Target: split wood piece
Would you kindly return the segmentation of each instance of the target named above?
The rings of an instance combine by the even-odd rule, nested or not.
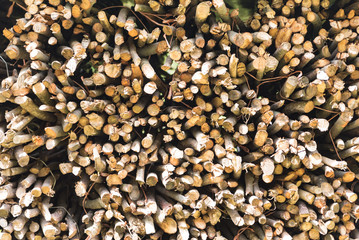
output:
[[[292,93],[293,93],[297,86],[298,82],[298,77],[294,76],[290,76],[285,82],[281,89],[279,93],[279,97],[285,99],[289,98]]]
[[[334,124],[330,130],[330,134],[333,139],[335,139],[343,130],[352,119],[353,117],[353,112],[351,111],[346,111],[341,114],[338,119]]]
[[[155,71],[147,59],[142,59],[140,66],[142,71],[146,78],[147,78],[155,82],[157,86],[162,93],[166,92],[166,87],[164,83],[157,75]]]
[[[213,4],[209,1],[205,1],[200,3],[196,6],[195,21],[195,22],[198,28],[205,22],[207,18],[210,14],[210,9],[212,5]]]
[[[295,102],[289,103],[285,106],[284,111],[284,112],[288,114],[299,113],[307,113],[311,112],[314,108],[314,104],[313,101],[301,101],[299,102]]]
[[[46,121],[53,122],[56,120],[55,116],[49,113],[41,111],[39,108],[29,97],[25,96],[20,97],[20,96],[15,98],[15,103],[19,105],[28,112],[35,117],[41,120]]]
[[[259,57],[255,59],[250,63],[249,64],[246,68],[248,72],[256,71],[256,77],[260,82],[263,77],[266,66],[266,59],[262,57]]]

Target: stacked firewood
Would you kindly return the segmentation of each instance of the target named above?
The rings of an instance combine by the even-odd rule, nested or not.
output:
[[[0,93],[0,239],[217,239],[359,239],[356,220],[359,216],[358,186],[359,172],[359,37],[359,1],[340,0],[333,4],[328,0],[258,0],[256,13],[244,23],[237,10],[230,9],[223,0],[204,1],[136,0],[133,7],[111,6],[111,1],[81,0],[15,0],[16,6],[26,10],[24,17],[17,19],[13,27],[2,32],[10,42],[4,52]]]

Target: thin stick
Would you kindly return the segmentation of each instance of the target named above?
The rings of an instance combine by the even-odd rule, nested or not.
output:
[[[87,192],[86,193],[84,198],[82,202],[82,206],[85,213],[86,215],[87,213],[87,212],[84,206],[85,206],[85,202],[89,194],[96,182],[94,181]]]
[[[0,55],[0,59],[5,63],[7,73],[7,77],[9,77],[9,74],[8,65],[4,58],[1,56]]]
[[[332,144],[337,155],[340,160],[343,161],[340,156],[338,152],[335,144],[330,131],[327,132],[329,132],[329,136],[331,140]]]

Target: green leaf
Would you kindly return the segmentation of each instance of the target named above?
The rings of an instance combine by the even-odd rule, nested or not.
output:
[[[213,11],[215,15],[216,22],[223,22],[222,18],[220,17],[217,11]]]
[[[166,71],[169,75],[173,75],[175,72],[177,68],[178,64],[178,62],[174,61],[173,61],[170,69]]]
[[[171,67],[167,70],[163,72],[165,73],[160,73],[160,76],[163,81],[165,81],[165,80],[167,76],[166,77],[167,73],[169,75],[173,75],[175,72],[177,68],[178,64],[178,62],[174,61],[173,60]],[[159,56],[158,55],[160,65],[163,65],[165,62],[167,58],[168,56],[169,58],[169,54],[168,52],[164,54],[163,54]]]
[[[122,0],[123,6],[130,8],[134,7],[135,3],[134,4],[134,0]]]
[[[335,0],[330,0],[330,3],[329,8],[337,1]]]
[[[256,5],[257,1],[255,0],[224,0],[227,5],[231,8],[234,9],[238,9],[241,20],[245,22],[246,21],[253,15]]]

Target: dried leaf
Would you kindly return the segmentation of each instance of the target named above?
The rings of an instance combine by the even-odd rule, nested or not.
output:
[[[11,6],[10,6],[8,10],[7,17],[9,18],[13,12],[14,7],[15,3],[14,1]]]

